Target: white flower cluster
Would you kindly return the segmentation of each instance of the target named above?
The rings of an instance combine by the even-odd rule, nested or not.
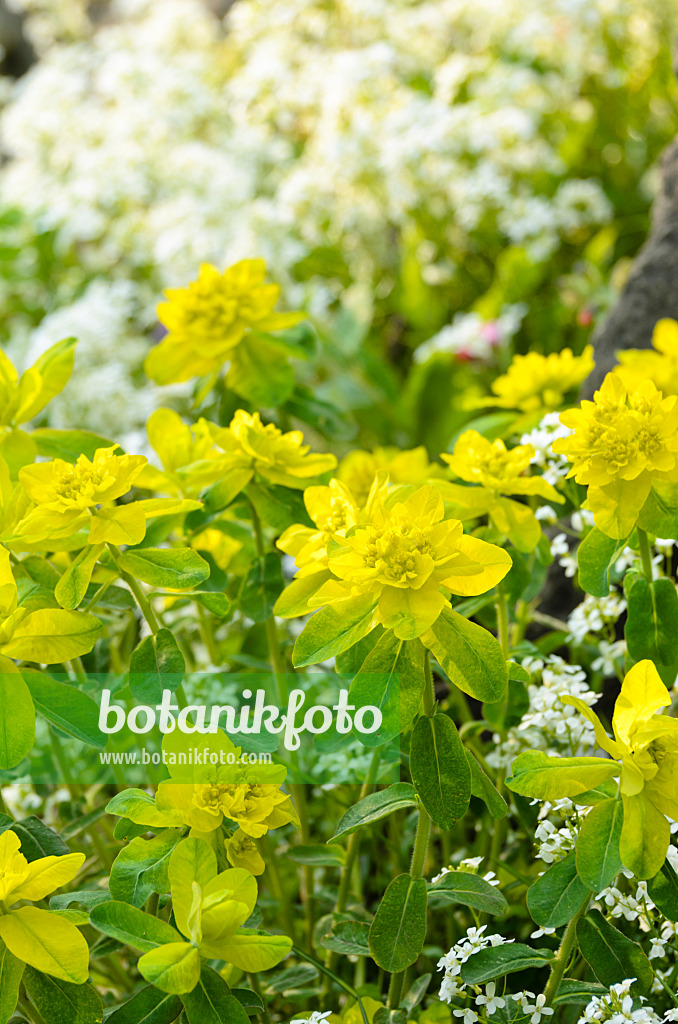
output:
[[[632,978],[611,986],[609,994],[593,998],[586,1007],[577,1024],[597,1024],[609,1021],[613,1024],[624,1024],[624,1022],[633,1022],[633,1024],[660,1024],[661,1019],[651,1006],[643,1005],[645,1001],[644,997],[634,998],[629,990],[636,979]],[[675,1019],[667,1014],[665,1019],[670,1020]]]
[[[461,978],[461,968],[474,953],[489,946],[497,946],[513,942],[498,934],[484,935],[487,925],[469,928],[464,939],[452,947],[438,962],[438,970],[444,970],[444,976],[438,997],[443,1001],[449,1004],[454,997],[464,994],[465,985]]]
[[[519,443],[532,446],[535,453],[531,462],[539,468],[544,479],[553,486],[557,485],[560,480],[566,477],[570,469],[570,464],[563,455],[554,452],[552,446],[555,440],[568,436],[572,433],[571,429],[561,424],[558,412],[551,412],[546,414],[535,428],[521,436]],[[546,518],[546,514],[542,512],[541,519]]]
[[[594,728],[574,707],[562,703],[561,696],[568,694],[575,696],[592,707],[600,696],[588,688],[585,671],[579,666],[567,664],[560,656],[551,655],[544,658],[527,658],[521,662],[534,679],[528,686],[529,707],[518,724],[510,729],[504,740],[496,733],[494,737],[495,747],[487,756],[487,762],[493,767],[508,766],[522,750],[532,749],[571,756],[594,745]]]
[[[574,848],[578,832],[580,815],[572,802],[568,799],[562,799],[552,803],[546,802],[541,806],[539,816],[540,820],[535,833],[537,845],[536,857],[550,865],[562,859]],[[563,823],[559,829],[547,816],[556,814]]]
[[[584,97],[593,79],[616,88],[647,74],[659,48],[651,0],[549,0],[526,7],[517,0],[338,0],[330,4],[320,0],[238,0],[223,21],[201,0],[108,0],[104,19],[89,21],[87,0],[11,0],[15,8],[25,10],[42,58],[18,83],[2,118],[2,148],[10,157],[0,174],[4,202],[21,210],[42,229],[55,229],[57,252],[73,251],[86,273],[130,280],[148,323],[161,289],[190,281],[203,260],[226,266],[245,256],[263,255],[290,302],[321,316],[341,286],[321,273],[329,249],[353,282],[368,320],[373,291],[385,297],[394,286],[402,253],[413,253],[427,283],[453,279],[469,253],[491,236],[499,250],[513,243],[524,247],[530,260],[544,260],[584,228],[608,221],[612,210],[598,181],[574,177],[563,156],[563,133],[578,132],[596,116],[592,102]],[[510,306],[482,327],[469,313],[438,336],[431,348],[463,345],[457,334],[491,346],[493,335],[508,336],[521,312]],[[599,40],[609,36],[625,57],[613,66]],[[83,276],[75,273],[71,298],[61,292],[62,304],[77,299]],[[137,350],[124,348],[129,373],[139,369]],[[111,363],[123,362],[111,347]],[[303,260],[304,272],[290,273]]]
[[[567,622],[571,637],[575,642],[582,643],[589,634],[596,634],[604,630],[610,637],[613,633],[613,628],[622,614],[626,611],[627,604],[623,596],[618,591],[611,591],[607,597],[599,598],[589,595],[570,613]]]
[[[485,319],[475,312],[457,314],[451,324],[444,327],[435,335],[416,349],[413,360],[418,363],[426,362],[436,354],[452,354],[463,360],[476,360],[489,362],[498,348],[503,348],[517,332],[528,309],[523,303],[505,306],[497,318],[490,320]]]

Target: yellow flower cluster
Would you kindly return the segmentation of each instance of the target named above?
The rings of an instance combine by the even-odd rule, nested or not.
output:
[[[630,535],[655,481],[678,482],[678,400],[675,395],[664,398],[650,380],[645,380],[629,392],[618,375],[612,373],[607,375],[593,401],[582,401],[580,408],[561,413],[561,421],[573,431],[570,436],[557,440],[553,447],[573,464],[569,475],[588,488],[588,506],[594,514],[596,526],[609,537],[622,539]]]
[[[336,604],[357,596],[374,599],[375,619],[402,639],[410,639],[422,634],[436,621],[452,594],[466,596],[484,593],[503,579],[511,565],[511,558],[501,548],[465,534],[459,520],[445,520],[443,500],[435,486],[427,485],[399,500],[398,489],[388,495],[378,475],[373,493],[358,522],[347,528],[348,515],[355,517],[358,506],[347,491],[334,486],[334,495],[340,495],[340,530],[330,533],[334,521],[317,515],[318,535],[305,538],[297,553],[301,575],[284,592],[276,606],[277,613],[288,617],[316,607]],[[326,506],[332,502],[332,488],[321,497]],[[289,532],[283,543],[289,548],[294,535]]]
[[[511,499],[509,495],[538,496],[560,504],[564,500],[552,486],[540,476],[530,476],[528,471],[535,454],[531,445],[519,445],[509,450],[501,439],[490,441],[475,430],[467,430],[458,440],[451,455],[443,453],[441,457],[448,465],[453,475],[471,485],[467,487],[448,483],[439,485],[443,497],[452,503],[459,518],[466,519],[486,514],[499,533],[509,538],[518,549],[528,552],[533,550],[542,535],[540,525],[529,506]]]
[[[218,370],[250,330],[274,331],[293,326],[304,318],[299,312],[277,313],[273,311],[280,295],[280,286],[266,282],[266,264],[260,259],[240,261],[222,273],[214,266],[205,264],[201,267],[198,278],[186,287],[166,290],[167,301],[158,306],[158,317],[169,333],[149,354],[144,365],[148,377],[162,385],[184,381]]]
[[[678,322],[666,318],[658,321],[653,331],[652,342],[654,350],[640,350],[634,349],[623,351],[617,353],[619,364],[614,371],[628,391],[634,391],[644,380],[651,380],[664,396],[678,395]]]
[[[576,389],[594,368],[593,349],[589,344],[579,356],[575,356],[570,348],[547,355],[536,353],[515,356],[507,373],[497,378],[490,386],[495,397],[491,404],[509,409],[515,409],[527,413],[542,413],[562,407],[568,394]]]

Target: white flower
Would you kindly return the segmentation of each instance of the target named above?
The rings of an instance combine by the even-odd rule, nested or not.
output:
[[[531,1014],[530,1018],[531,1024],[538,1024],[543,1016],[550,1016],[555,1012],[552,1008],[545,1006],[545,995],[542,993],[537,996],[534,1004],[527,1003],[523,1005],[526,1014]]]
[[[505,998],[495,995],[496,987],[495,982],[491,982],[486,985],[485,993],[476,996],[475,1001],[476,1005],[480,1007],[485,1007],[486,1014],[490,1015],[496,1011],[496,1009],[505,1007],[506,1003]]]
[[[333,1011],[327,1011],[323,1012],[317,1011],[313,1011],[308,1018],[299,1018],[291,1021],[290,1024],[322,1024],[330,1016]]]
[[[474,1024],[478,1019],[478,1015],[470,1007],[465,1009],[454,1009],[453,1011],[454,1017],[463,1018],[463,1024]]]

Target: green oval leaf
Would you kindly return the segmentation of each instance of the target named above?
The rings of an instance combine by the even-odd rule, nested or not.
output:
[[[452,719],[446,715],[440,714],[432,717],[422,716],[416,723],[412,734],[410,753],[410,773],[418,796],[433,821],[443,829],[450,831],[467,810],[471,794],[471,772],[464,747]]]
[[[424,682],[424,647],[418,639],[406,641],[398,639],[392,631],[388,629],[369,653],[359,671],[354,677],[349,690],[349,703],[358,708],[365,706],[376,706],[382,711],[382,723],[377,731],[368,735],[358,734],[363,745],[371,747],[380,746],[402,733],[413,720],[419,708]]]
[[[429,896],[438,897],[446,902],[468,906],[481,912],[499,916],[507,913],[508,907],[506,899],[498,889],[490,884],[487,880],[478,875],[458,870],[447,871],[437,882],[429,884]]]
[[[24,670],[23,675],[32,697],[36,711],[52,724],[62,731],[92,746],[99,748],[105,748],[107,737],[99,731],[99,708],[96,702],[79,688],[56,680],[41,672]]]
[[[494,636],[481,626],[469,621],[450,608],[445,607],[432,627],[421,636],[421,641],[432,653],[442,668],[457,687],[478,700],[489,703],[500,700],[507,688],[508,670],[500,645]]]
[[[125,903],[117,901],[108,901],[93,908],[90,915],[91,924],[104,934],[122,943],[142,952],[146,952],[164,944],[182,942],[182,935],[165,922]]]
[[[606,921],[602,914],[593,908],[577,923],[577,939],[582,953],[599,981],[608,988],[622,979],[636,978],[631,992],[638,995],[646,995],[651,989],[653,978],[653,972],[649,961],[639,944],[632,941]]]
[[[106,1024],[173,1024],[181,1012],[182,1004],[178,996],[162,992],[149,985],[137,993],[130,999],[111,1013],[106,1019]]]
[[[0,770],[16,767],[31,750],[35,740],[35,709],[29,688],[18,670],[9,672],[2,670],[0,674]]]
[[[112,899],[128,903],[140,909],[152,893],[167,894],[170,890],[168,867],[170,856],[182,838],[182,829],[168,829],[149,840],[135,838],[118,854],[111,868],[109,886]]]
[[[210,967],[203,965],[197,985],[191,992],[181,996],[188,1024],[249,1024],[247,1013],[238,1000],[234,997],[225,981]]]
[[[322,662],[343,652],[365,636],[376,625],[375,618],[376,603],[373,594],[361,594],[322,608],[311,617],[296,640],[293,653],[293,663],[295,667],[304,667]]]
[[[414,879],[408,874],[401,874],[391,881],[381,901],[369,931],[369,951],[376,964],[383,969],[392,973],[403,971],[417,960],[422,950],[426,931],[427,885],[423,879]]]
[[[13,955],[0,939],[0,1024],[6,1024],[13,1015],[17,1005],[19,990],[25,966],[24,962]]]
[[[574,851],[571,851],[564,859],[554,864],[529,887],[527,894],[527,907],[534,921],[541,928],[557,928],[570,921],[580,909],[589,892],[586,886],[578,876]]]
[[[24,974],[23,980],[28,994],[43,1018],[51,1024],[100,1024],[103,1020],[103,1006],[101,998],[90,984],[72,984],[42,973],[27,965]]]
[[[671,921],[678,921],[678,876],[672,866],[667,860],[658,874],[648,882],[648,894],[657,907],[666,918]]]
[[[505,976],[505,975],[530,968],[541,968],[553,963],[554,955],[550,950],[534,949],[521,943],[513,943],[482,949],[471,955],[461,969],[461,977],[465,984],[471,985],[480,984]]]
[[[171,631],[162,627],[157,633],[145,637],[131,654],[129,674],[130,688],[135,699],[141,703],[152,705],[160,703],[164,689],[175,690],[182,682],[185,670],[185,660]]]
[[[120,567],[134,577],[154,587],[183,590],[189,589],[200,585],[210,576],[209,564],[195,551],[189,548],[133,548],[122,552],[118,557]]]
[[[611,799],[604,801],[593,807],[583,820],[576,842],[576,861],[577,873],[585,885],[596,893],[609,886],[621,869],[620,842],[624,814],[621,800]]]
[[[621,540],[610,538],[595,527],[593,527],[579,545],[577,556],[579,575],[579,585],[585,592],[597,597],[607,597],[610,591],[609,572],[626,545],[628,541],[628,537]]]
[[[366,825],[370,824],[398,810],[417,806],[416,792],[413,786],[408,783],[396,783],[386,789],[373,793],[359,801],[349,809],[339,822],[333,836],[328,840],[328,844],[335,843]]]

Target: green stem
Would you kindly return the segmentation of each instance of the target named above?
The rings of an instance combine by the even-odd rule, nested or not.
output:
[[[551,969],[551,973],[544,992],[546,1006],[551,1006],[559,987],[576,942],[576,929],[578,922],[588,908],[591,894],[587,893],[586,898],[577,912],[567,925],[556,959]]]
[[[391,975],[388,994],[388,1007],[391,1011],[397,1009],[401,998],[405,971],[395,974]]]
[[[644,575],[650,584],[653,579],[653,570],[652,559],[648,536],[645,530],[637,526],[638,547]]]
[[[112,544],[107,544],[108,549],[111,554],[120,573],[121,578],[127,584],[133,595],[142,614],[153,634],[159,633],[160,626],[151,606],[150,602],[137,581],[119,566],[119,554],[116,548]]]
[[[503,586],[500,584],[497,589],[496,608],[497,615],[498,637],[501,646],[504,659],[508,659],[509,653],[509,641],[508,606],[505,592]]]
[[[261,1000],[263,1008],[260,1014],[265,1024],[272,1024],[271,1018],[268,1009],[257,974],[253,973],[248,973],[247,976],[255,993]]]
[[[292,951],[297,957],[307,961],[315,966],[323,973],[330,978],[353,997],[357,1001],[363,1020],[364,1024],[369,1024],[365,1010],[358,992],[330,970],[317,959],[295,945],[292,945]]]

